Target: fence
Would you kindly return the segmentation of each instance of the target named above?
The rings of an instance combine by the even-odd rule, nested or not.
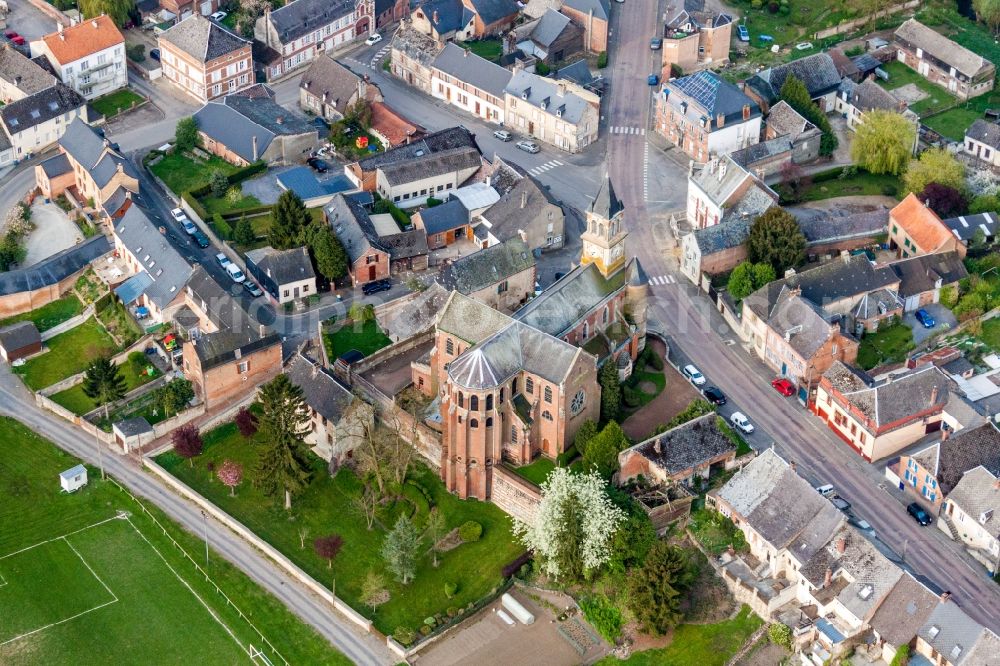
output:
[[[119,490],[130,498],[141,508],[143,513],[156,525],[171,542],[174,547],[193,565],[196,571],[204,577],[206,581],[212,584],[217,594],[221,596],[229,606],[233,607],[241,619],[259,636],[261,641],[270,649],[271,653],[279,658],[283,664],[289,665],[289,663],[280,653],[268,639],[244,613],[210,577],[206,571],[192,557],[182,545],[178,543],[157,518],[146,508],[145,504],[120,484],[112,477],[107,477]]]

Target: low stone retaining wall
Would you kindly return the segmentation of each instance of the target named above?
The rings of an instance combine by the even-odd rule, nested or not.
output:
[[[41,340],[44,342],[81,324],[95,314],[94,305],[92,304],[87,306],[85,310],[80,314],[52,328],[45,331],[40,334]]]

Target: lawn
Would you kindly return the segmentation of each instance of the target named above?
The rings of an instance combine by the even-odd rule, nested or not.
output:
[[[28,387],[36,391],[83,371],[91,360],[102,356],[116,353],[118,349],[111,338],[93,317],[81,324],[48,340],[45,344],[49,351],[27,361],[24,365],[13,368],[14,372],[21,375]]]
[[[217,213],[221,215],[238,212],[245,209],[258,207],[262,206],[261,202],[253,195],[243,195],[237,202],[232,202],[226,197],[218,198],[210,196],[202,199],[201,203],[209,215]]]
[[[235,497],[207,471],[210,463],[217,469],[225,459],[239,461],[248,471],[254,465],[254,450],[231,423],[204,434],[205,452],[194,460],[193,467],[170,451],[159,456],[157,461],[182,481],[206,497],[284,553],[320,583],[328,586],[336,580],[336,594],[361,613],[373,618],[375,626],[384,633],[392,633],[398,625],[417,629],[428,616],[444,612],[448,607],[460,608],[485,596],[502,582],[501,568],[523,552],[511,535],[509,518],[495,505],[473,500],[463,501],[448,492],[435,473],[420,464],[413,469],[403,489],[403,500],[381,506],[378,513],[379,523],[391,525],[401,511],[413,512],[415,524],[422,527],[428,511],[428,499],[444,516],[450,529],[472,519],[483,525],[482,538],[439,555],[439,568],[433,568],[425,539],[415,578],[406,588],[387,575],[390,600],[374,613],[360,601],[362,581],[369,571],[386,572],[380,553],[385,531],[378,525],[370,531],[360,511],[354,508],[353,500],[359,496],[362,486],[352,471],[344,467],[332,478],[323,459],[313,458],[313,478],[308,488],[294,499],[292,512],[284,511],[280,497],[267,497],[246,481],[237,489]],[[330,569],[327,561],[315,554],[311,543],[315,538],[338,533],[343,539],[343,548]],[[457,594],[449,600],[444,593],[445,582],[458,583]],[[305,548],[300,543],[299,530],[305,530]]]
[[[866,333],[862,339],[857,358],[858,365],[863,369],[868,370],[884,363],[902,362],[906,359],[907,355],[915,346],[911,328],[901,322],[885,328],[881,328],[875,333]]]
[[[84,307],[79,298],[75,294],[71,293],[66,296],[30,311],[4,319],[0,323],[0,327],[24,321],[33,321],[40,333],[48,330],[78,315],[83,311]]]
[[[621,661],[611,655],[598,662],[598,666],[658,666],[662,665],[677,666],[723,666],[743,645],[764,622],[744,604],[735,618],[714,624],[682,624],[674,630],[670,645],[666,648],[637,652],[632,654],[628,660]]]
[[[208,184],[212,173],[216,171],[221,171],[227,175],[236,171],[237,167],[217,157],[213,156],[206,160],[195,160],[180,153],[175,152],[165,156],[151,168],[152,172],[164,182],[176,195]]]
[[[380,330],[376,321],[369,321],[359,326],[350,320],[345,320],[334,332],[325,332],[323,337],[329,359],[335,359],[349,351],[356,350],[367,356],[391,344],[391,340]]]
[[[272,220],[272,216],[270,212],[262,214],[257,214],[249,218],[253,229],[258,238],[266,237],[269,231]],[[313,208],[308,210],[314,223],[322,223],[324,218],[324,213],[322,208]],[[233,218],[228,220],[231,227],[235,227],[240,218]]]
[[[464,42],[460,45],[469,49],[472,53],[492,62],[497,63],[502,55],[502,41],[499,39],[486,39],[474,41]]]
[[[546,480],[549,474],[555,469],[556,465],[552,460],[540,456],[537,460],[530,464],[515,468],[511,468],[516,474],[537,486]]]
[[[85,395],[82,383],[50,396],[52,400],[63,407],[78,415],[86,414],[96,408],[94,401]],[[141,374],[131,362],[127,361],[120,365],[127,388],[127,391],[131,391],[155,379],[160,373],[153,367],[153,375]]]
[[[891,76],[888,82],[879,81],[882,86],[890,91],[911,83],[929,96],[909,106],[912,111],[922,117],[954,106],[957,102],[957,98],[951,94],[944,88],[931,82],[903,63],[893,60],[881,66]]]
[[[96,425],[106,432],[111,432],[113,423],[129,418],[142,417],[152,426],[166,420],[167,415],[157,403],[156,398],[156,390],[147,393],[111,411],[107,419],[101,417],[96,421]]]
[[[859,170],[845,178],[835,177],[827,180],[813,181],[798,197],[797,202],[817,201],[846,196],[856,196],[863,195],[867,196],[880,195],[896,196],[900,186],[899,177],[888,174],[872,174]],[[785,187],[778,186],[781,193],[785,196]]]
[[[89,485],[71,494],[59,492],[58,473],[80,462],[12,419],[0,418],[0,493],[4,498],[0,511],[0,608],[0,663],[16,664],[199,663],[247,663],[246,645],[264,648],[259,636],[239,614],[241,610],[271,642],[279,654],[268,654],[272,662],[350,664],[348,660],[224,559],[213,554],[205,571],[239,609],[230,606],[187,556],[188,552],[204,567],[203,541],[178,527],[153,507],[145,514],[144,507],[89,467]]]
[[[995,352],[1000,352],[1000,319],[994,318],[983,322],[982,326],[982,330],[978,338]]]
[[[90,103],[96,110],[107,118],[110,118],[143,102],[144,98],[129,89],[125,88],[109,94],[94,100]]]
[[[963,141],[965,132],[974,121],[984,117],[984,111],[988,108],[1000,108],[1000,91],[995,90],[961,103],[957,107],[936,115],[923,119],[923,123],[943,136],[956,141]]]
[[[662,370],[658,371],[652,369],[647,364],[643,370],[636,370],[624,384],[623,388],[630,388],[639,403],[631,409],[637,409],[646,405],[654,399],[664,390],[666,380]]]

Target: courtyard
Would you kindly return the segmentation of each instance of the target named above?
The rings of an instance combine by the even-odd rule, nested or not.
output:
[[[36,228],[26,236],[24,246],[27,254],[22,267],[30,267],[59,252],[72,247],[84,240],[84,236],[75,222],[55,203],[45,203],[40,199],[31,206],[32,214],[31,220]]]

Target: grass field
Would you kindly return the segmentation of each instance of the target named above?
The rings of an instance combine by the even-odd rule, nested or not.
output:
[[[867,370],[884,363],[905,361],[908,352],[914,348],[913,335],[910,327],[902,323],[898,324],[884,328],[874,333],[866,333],[861,341],[857,358],[858,365],[863,369]]]
[[[212,173],[216,170],[228,175],[236,171],[237,167],[217,157],[213,156],[206,160],[196,161],[180,153],[172,153],[165,156],[155,165],[151,167],[151,171],[165,183],[174,193],[179,194],[193,189],[208,184]]]
[[[246,646],[264,647],[258,635],[186,556],[200,556],[200,540],[177,527],[153,508],[150,513],[110,481],[101,481],[98,472],[90,468],[90,484],[72,494],[60,493],[57,474],[79,462],[11,419],[0,418],[0,521],[0,639],[0,664],[96,664],[121,663],[250,664]],[[284,608],[221,558],[213,557],[205,572],[275,646],[277,653],[269,653],[272,663],[350,663]]]
[[[0,320],[0,328],[23,321],[33,321],[40,333],[48,330],[80,314],[84,310],[83,305],[76,295],[70,293],[68,295],[25,313]]]
[[[133,104],[138,105],[144,101],[143,97],[126,88],[112,93],[92,101],[91,104],[99,113],[109,118],[133,107]]]
[[[351,350],[356,350],[367,356],[391,344],[391,340],[385,335],[374,321],[366,322],[359,327],[349,320],[342,323],[339,329],[331,333],[324,333],[324,340],[329,358],[332,360]]]
[[[95,402],[84,394],[82,384],[78,384],[70,388],[50,396],[53,401],[78,415],[86,414],[96,408]],[[127,361],[121,364],[122,373],[128,392],[155,379],[160,373],[154,369],[154,374],[150,376],[145,374],[140,375],[132,363]]]
[[[900,186],[900,178],[889,174],[872,174],[860,171],[846,178],[837,178],[812,183],[800,194],[798,201],[802,202],[823,200],[847,196],[866,196],[881,195],[896,196]],[[784,190],[779,185],[779,190]]]
[[[536,461],[524,466],[513,468],[514,472],[523,478],[536,485],[540,485],[556,467],[555,463],[550,459],[543,457],[539,457]]]
[[[387,503],[378,509],[378,522],[370,531],[354,501],[361,493],[361,483],[350,469],[344,468],[331,478],[324,461],[314,457],[313,478],[308,488],[294,499],[291,512],[283,510],[280,498],[267,496],[245,481],[236,491],[235,497],[207,470],[210,462],[217,470],[225,459],[236,460],[249,472],[255,461],[255,447],[242,437],[231,422],[204,434],[204,453],[194,459],[193,467],[170,451],[157,457],[157,462],[175,476],[241,522],[266,541],[276,547],[321,584],[330,585],[335,579],[337,596],[369,618],[381,632],[392,633],[398,625],[417,629],[428,616],[445,612],[448,607],[460,608],[489,594],[502,581],[501,568],[523,552],[511,535],[509,517],[493,504],[473,500],[463,501],[448,492],[435,473],[423,466],[414,468],[402,490],[404,500]],[[380,554],[387,524],[390,528],[401,511],[410,512],[417,527],[422,527],[429,511],[428,498],[445,517],[449,530],[471,519],[483,525],[482,538],[441,554],[439,567],[433,568],[428,543],[424,539],[414,581],[403,587],[388,574]],[[391,599],[374,613],[360,601],[362,581],[369,571],[385,572]],[[330,569],[327,561],[316,554],[311,544],[315,538],[338,533],[343,539],[343,548]],[[443,591],[446,581],[458,584],[457,594],[449,600]],[[299,529],[306,530],[305,547],[300,543]]]
[[[46,341],[45,345],[49,351],[27,361],[24,365],[13,368],[14,372],[21,376],[29,388],[36,390],[49,386],[66,378],[83,371],[91,360],[117,351],[117,347],[112,339],[94,319],[90,318],[83,323]]]
[[[921,117],[954,106],[957,102],[957,98],[951,94],[944,88],[929,81],[914,70],[899,61],[891,61],[881,66],[890,76],[889,81],[880,83],[883,87],[889,90],[893,90],[909,84],[913,84],[928,96],[914,103],[909,108]]]

